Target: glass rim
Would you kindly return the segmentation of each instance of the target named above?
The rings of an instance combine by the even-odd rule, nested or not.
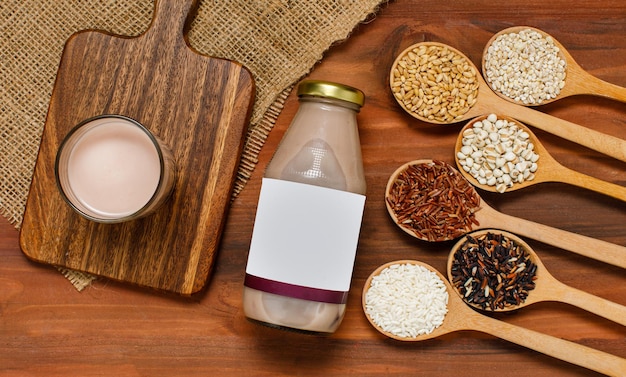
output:
[[[88,118],[80,122],[71,129],[64,137],[59,146],[56,154],[54,171],[57,188],[63,199],[73,210],[85,218],[89,220],[101,223],[117,223],[124,222],[139,217],[146,209],[150,208],[157,199],[157,195],[161,186],[163,185],[165,172],[165,160],[161,146],[155,135],[142,124],[138,121],[127,116],[116,114],[104,114]],[[159,175],[159,180],[152,195],[145,205],[130,214],[118,217],[100,217],[87,213],[76,205],[72,201],[67,195],[59,173],[60,161],[65,148],[79,130],[93,122],[98,120],[107,118],[114,119],[120,119],[140,129],[149,138],[156,150],[158,155],[160,168]],[[71,190],[71,184],[68,188]]]

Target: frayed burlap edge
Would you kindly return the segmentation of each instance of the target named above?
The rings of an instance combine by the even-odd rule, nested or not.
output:
[[[70,282],[79,292],[91,284],[96,278],[95,276],[78,271],[72,270],[62,267],[56,267]]]
[[[256,127],[252,128],[247,137],[246,143],[237,174],[237,178],[234,185],[233,192],[233,201],[243,189],[250,178],[258,162],[258,156],[269,134],[276,122],[284,106],[286,99],[292,90],[294,86],[292,85],[280,94],[265,113]]]

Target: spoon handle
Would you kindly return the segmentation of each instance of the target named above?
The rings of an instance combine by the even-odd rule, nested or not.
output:
[[[626,102],[626,88],[610,83],[590,74],[580,68],[577,70],[572,70],[571,75],[577,77],[571,77],[572,81],[577,83],[575,88],[573,94],[588,94],[607,98],[623,102]]]
[[[552,297],[558,298],[558,301],[572,305],[622,325],[626,327],[626,307],[611,301],[599,297],[586,292],[564,284],[556,279],[552,287],[553,292],[551,293]]]
[[[589,148],[617,159],[626,162],[626,141],[616,137],[596,131],[568,121],[543,113],[534,109],[504,101],[501,102],[499,111],[507,114],[527,124]]]
[[[611,183],[576,171],[563,166],[561,172],[559,172],[559,179],[563,182],[600,193],[618,199],[622,201],[626,201],[626,187]]]
[[[479,228],[483,229],[492,228],[507,230],[513,233],[530,238],[594,259],[626,269],[626,247],[574,233],[498,212],[492,208],[483,204],[482,208],[476,213],[476,218],[480,224]]]
[[[523,346],[570,363],[611,376],[622,376],[626,375],[626,360],[616,356],[572,342],[500,321],[493,318],[477,314],[473,322],[474,330],[493,335],[516,344]]]

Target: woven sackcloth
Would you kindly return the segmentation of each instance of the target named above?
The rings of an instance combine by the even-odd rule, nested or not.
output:
[[[147,28],[151,20],[154,3],[148,0],[0,0],[0,213],[19,229],[21,222],[51,94],[64,43],[70,35],[79,30],[98,29],[121,35],[137,36]],[[189,43],[202,54],[239,61],[253,73],[256,86],[256,96],[243,154],[234,189],[234,196],[241,191],[256,165],[258,154],[282,108],[282,104],[296,82],[309,72],[333,43],[344,40],[357,25],[375,13],[381,0],[207,0],[199,2],[198,11],[189,33]],[[66,270],[61,271],[79,289],[87,285],[92,277]]]

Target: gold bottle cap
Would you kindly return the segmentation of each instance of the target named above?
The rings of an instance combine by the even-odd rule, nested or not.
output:
[[[326,81],[316,80],[305,80],[300,83],[298,87],[297,94],[299,97],[305,95],[315,96],[338,99],[356,104],[362,107],[364,104],[365,98],[364,94],[361,90],[345,85]]]

